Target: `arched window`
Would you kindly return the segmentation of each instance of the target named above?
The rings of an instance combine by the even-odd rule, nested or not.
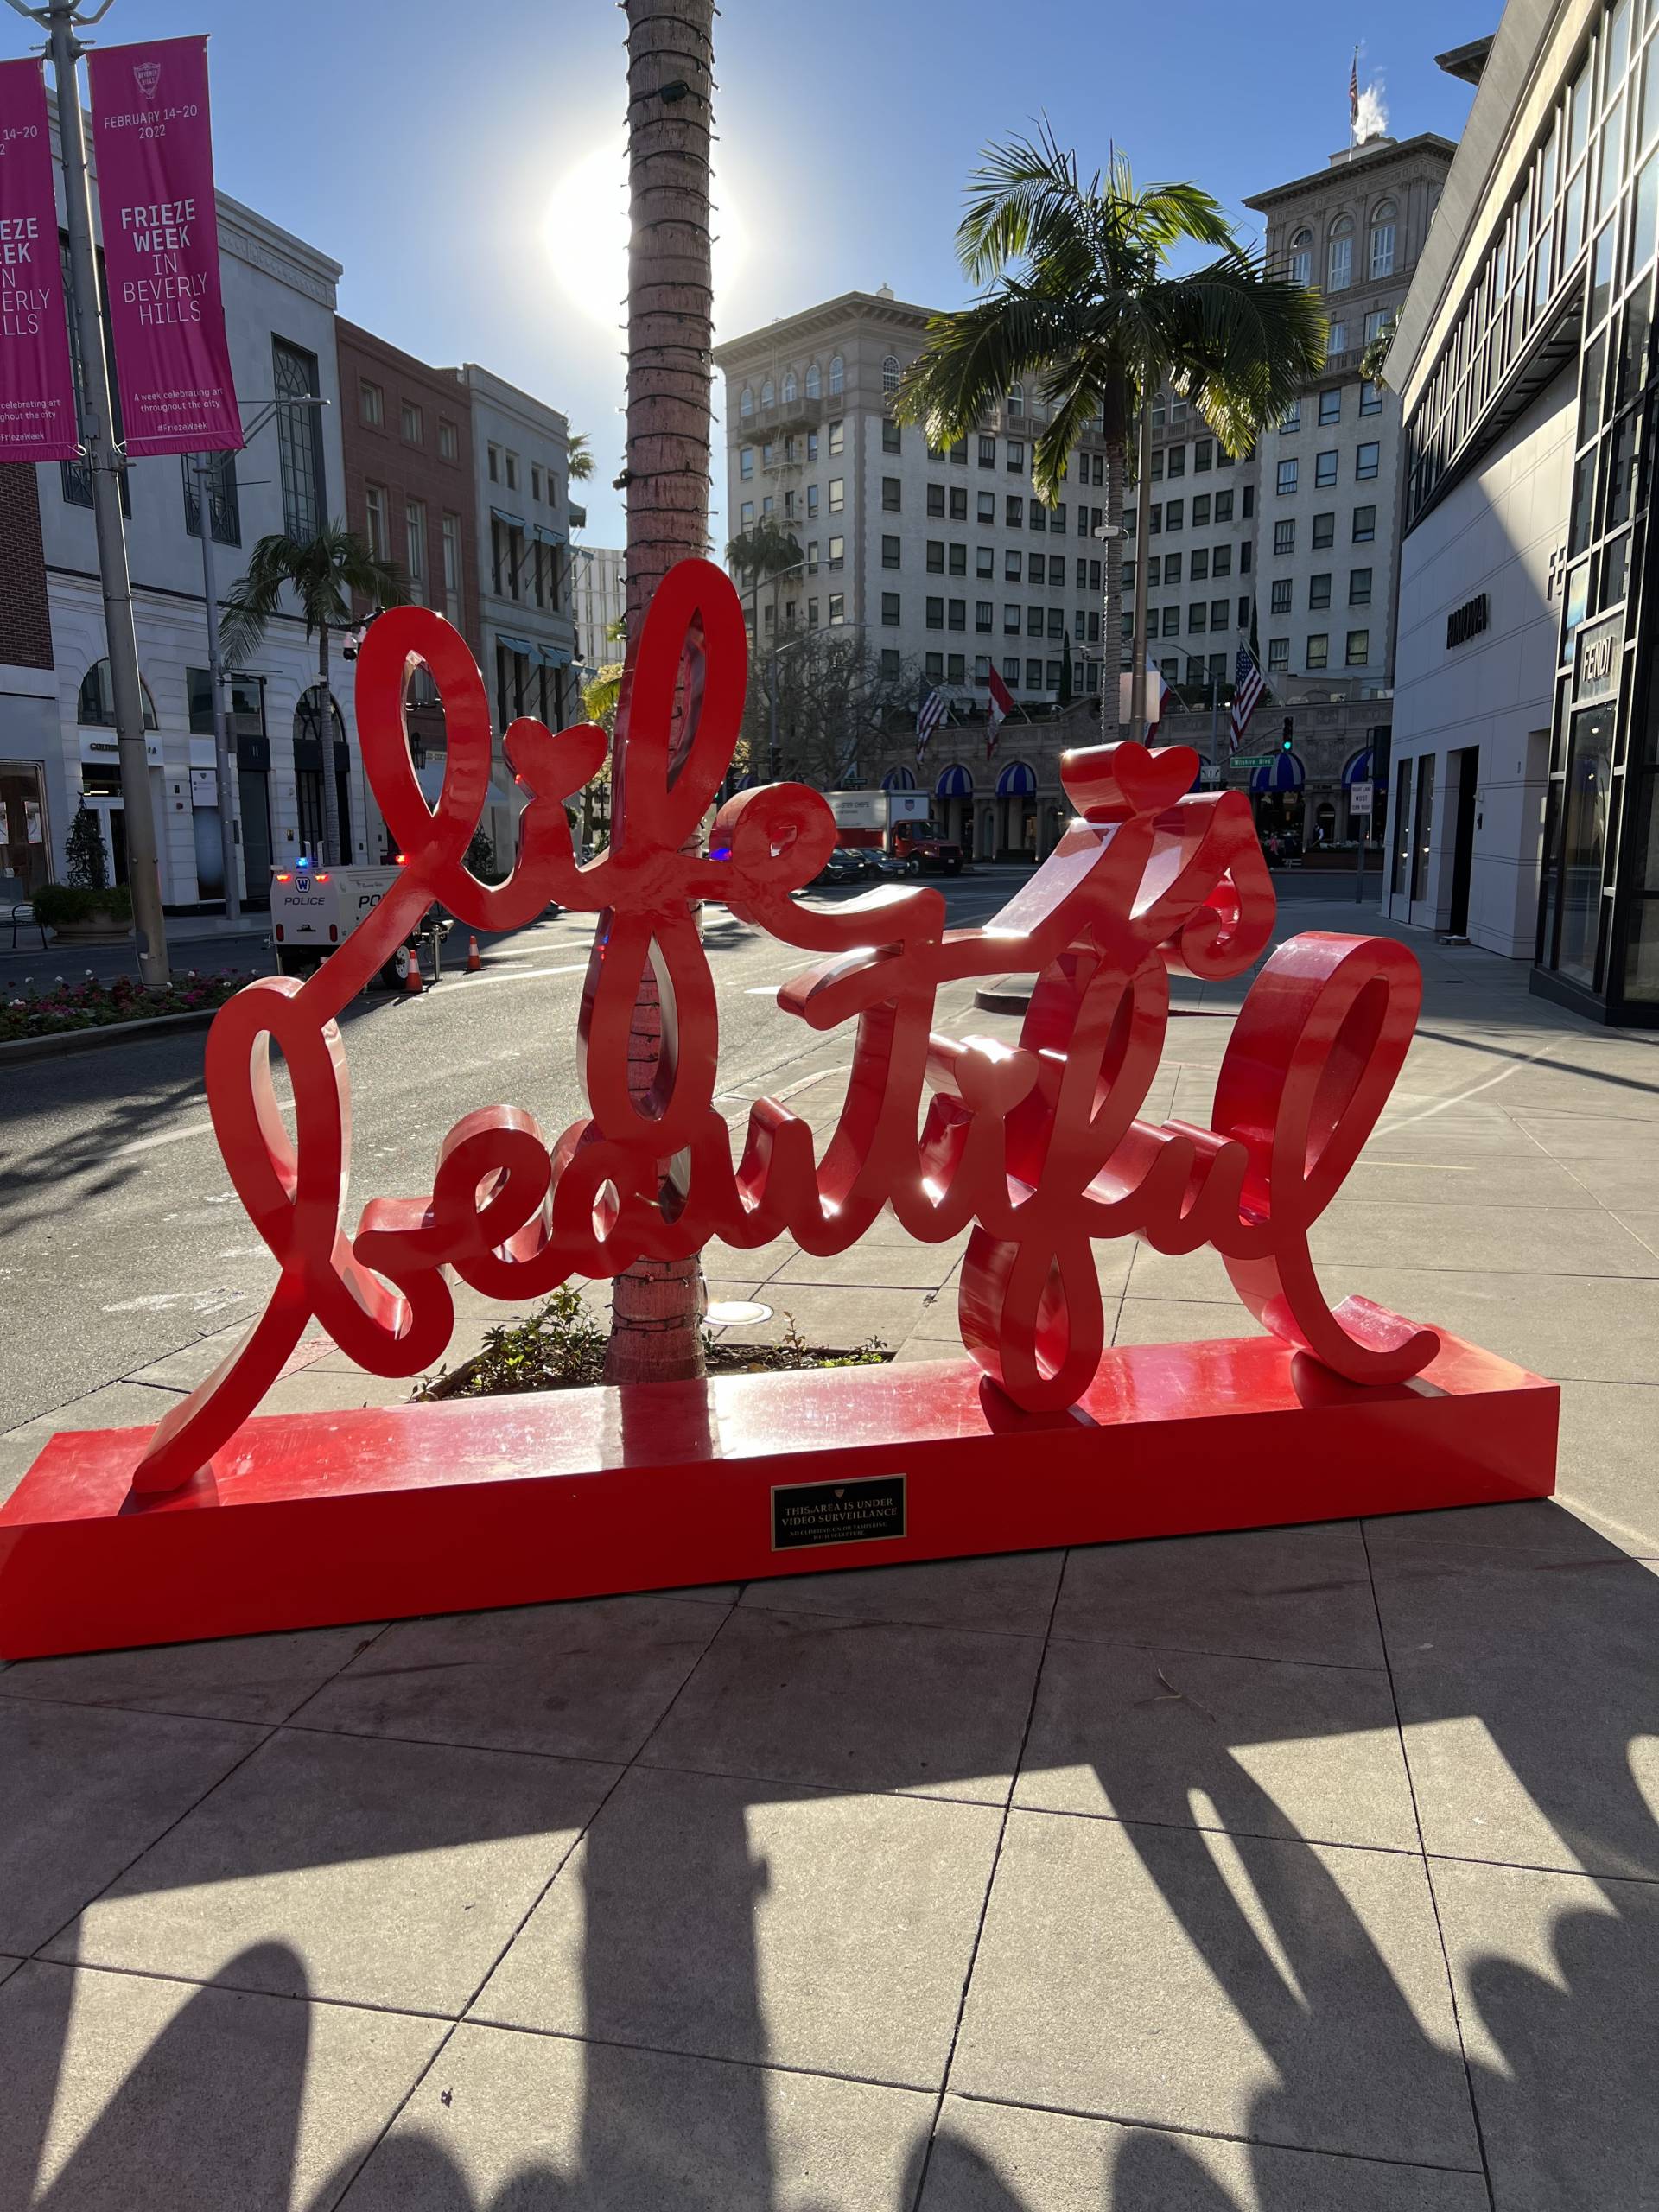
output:
[[[1312,232],[1305,226],[1294,235],[1290,243],[1289,276],[1293,283],[1306,287],[1312,283]]]
[[[831,359],[829,376],[829,390],[831,396],[839,396],[842,393],[844,385],[844,367],[842,356],[837,353]]]
[[[1391,276],[1395,269],[1396,231],[1396,207],[1392,199],[1379,202],[1372,215],[1370,243],[1369,273],[1373,281]]]
[[[320,688],[314,683],[301,696],[295,710],[293,734],[298,741],[315,740],[319,734]],[[331,681],[329,702],[333,734],[336,744],[346,743],[346,732],[338,697]]]
[[[1329,235],[1326,289],[1332,293],[1350,288],[1353,279],[1353,222],[1350,216],[1343,214],[1332,223]]]
[[[807,398],[815,399],[820,398],[822,388],[821,372],[818,363],[815,360],[810,365],[806,372],[805,382],[805,391]]]
[[[116,721],[110,663],[106,658],[90,666],[81,683],[78,697],[77,721],[79,726],[114,728]],[[158,724],[153,702],[147,685],[141,681],[143,728],[148,731],[157,730]]]
[[[798,397],[798,383],[795,372],[791,366],[785,374],[782,387],[782,397],[785,404],[793,404]]]
[[[745,421],[752,418],[754,410],[753,394],[750,387],[746,385],[740,396],[740,417]]]
[[[776,396],[774,383],[769,375],[763,382],[761,389],[760,404],[763,409],[770,409],[774,405]]]
[[[1022,416],[1024,412],[1025,397],[1022,385],[1015,383],[1007,392],[1007,410],[1009,416]]]
[[[884,393],[890,394],[896,391],[899,384],[901,372],[899,362],[895,355],[888,354],[884,360],[882,367],[882,385]]]

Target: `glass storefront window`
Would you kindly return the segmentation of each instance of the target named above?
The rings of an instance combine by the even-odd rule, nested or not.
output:
[[[1560,879],[1559,944],[1555,965],[1561,976],[1593,988],[1602,906],[1601,883],[1611,800],[1614,704],[1607,702],[1578,713],[1573,719],[1564,799]]]
[[[25,893],[32,893],[48,880],[50,870],[42,769],[37,764],[0,761],[0,872],[22,887]]]
[[[1420,757],[1412,839],[1412,869],[1411,898],[1414,904],[1427,896],[1429,858],[1432,846],[1435,757],[1427,753]]]
[[[1409,808],[1411,762],[1403,759],[1397,766],[1394,820],[1394,838],[1390,881],[1391,896],[1398,896],[1404,888],[1409,849]]]
[[[1634,1000],[1659,1001],[1659,898],[1636,901],[1630,908],[1627,935],[1624,982],[1625,995]]]

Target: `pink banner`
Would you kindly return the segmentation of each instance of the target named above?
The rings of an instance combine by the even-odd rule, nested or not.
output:
[[[88,51],[96,167],[110,318],[127,452],[131,456],[239,448],[243,442],[223,315],[213,168],[205,38],[191,37]]]
[[[28,462],[75,458],[79,450],[42,66],[37,60],[0,63],[0,462]]]

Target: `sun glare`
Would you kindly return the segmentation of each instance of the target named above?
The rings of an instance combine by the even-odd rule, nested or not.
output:
[[[548,207],[543,235],[555,277],[570,302],[598,327],[615,333],[624,322],[629,233],[625,141],[620,138],[588,151],[556,184]],[[744,233],[715,177],[715,282],[717,299],[728,286],[744,256]]]

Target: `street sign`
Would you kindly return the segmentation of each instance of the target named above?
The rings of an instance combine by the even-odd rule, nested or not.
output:
[[[1373,810],[1374,785],[1369,781],[1353,783],[1350,787],[1350,804],[1355,815],[1370,816]]]
[[[1208,788],[1218,787],[1223,782],[1224,770],[1220,765],[1205,763],[1200,767],[1200,780],[1203,786]]]
[[[1229,765],[1236,768],[1249,768],[1268,765],[1274,756],[1264,754],[1249,756],[1236,755]]]

